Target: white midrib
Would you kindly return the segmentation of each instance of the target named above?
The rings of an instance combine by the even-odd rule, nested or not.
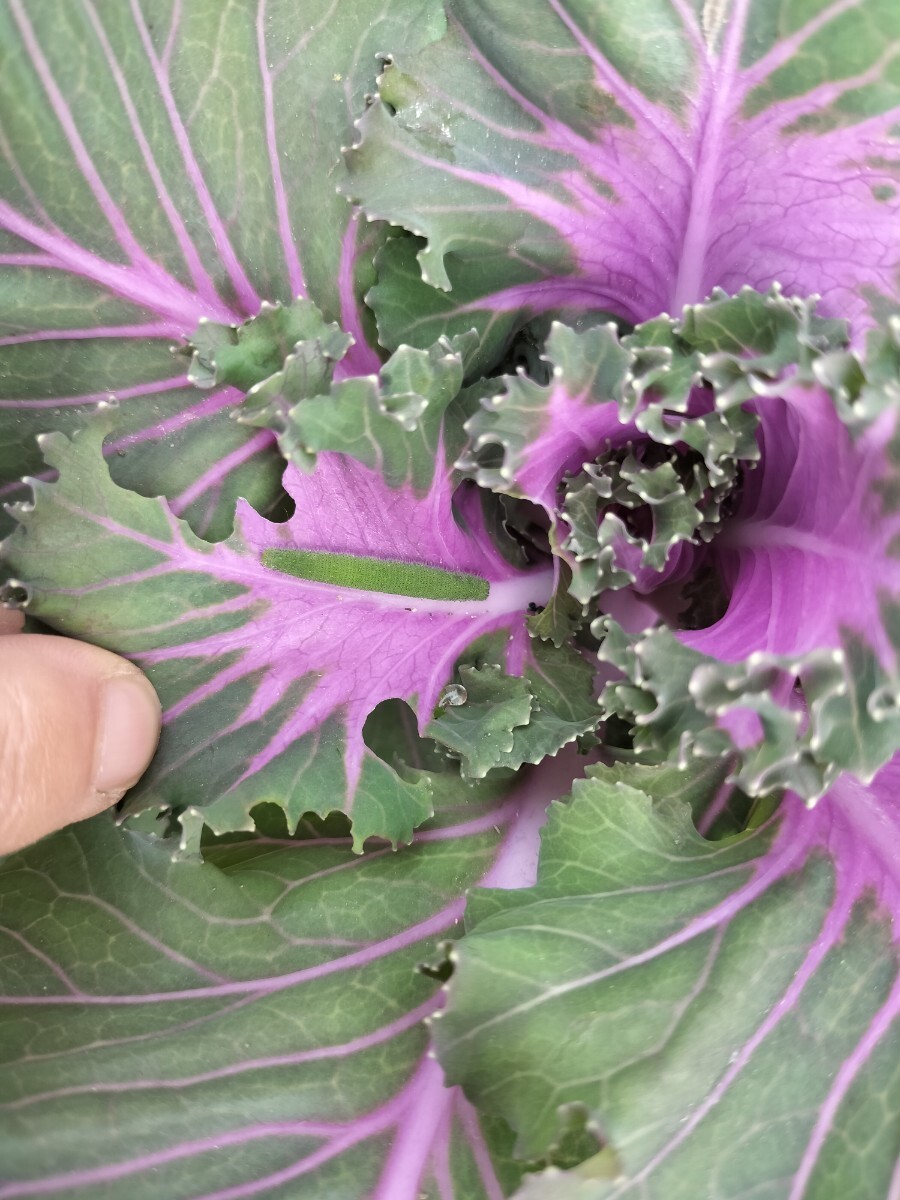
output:
[[[673,315],[679,315],[684,305],[698,302],[706,298],[703,283],[707,249],[709,218],[713,207],[726,124],[738,69],[739,58],[750,0],[732,0],[730,15],[723,11],[720,17],[725,29],[721,54],[713,61],[706,85],[709,93],[698,124],[697,137],[697,169],[695,173],[671,308]]]
[[[701,17],[701,26],[704,39],[708,47],[712,49],[717,41],[720,33],[727,20],[729,0],[705,0]]]

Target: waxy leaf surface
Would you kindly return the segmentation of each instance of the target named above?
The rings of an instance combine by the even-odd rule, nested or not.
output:
[[[376,54],[387,46],[421,46],[445,27],[440,7],[415,0],[398,7],[371,0],[328,5],[280,0],[243,0],[239,3],[86,0],[60,6],[4,0],[0,12],[0,289],[3,298],[0,387],[0,499],[15,497],[18,477],[43,468],[34,434],[77,428],[93,405],[114,393],[123,404],[123,419],[109,452],[117,480],[148,495],[164,493],[199,533],[219,538],[230,532],[239,495],[265,510],[281,501],[280,462],[270,433],[243,428],[228,419],[241,394],[228,386],[198,396],[169,347],[192,335],[202,317],[236,325],[258,313],[262,304],[307,295],[357,339],[345,369],[362,372],[378,366],[356,297],[378,241],[334,191],[343,170],[339,152],[377,72]]]
[[[900,978],[895,924],[900,902],[895,871],[900,844],[896,766],[885,770],[869,790],[845,780],[811,812],[790,795],[774,818],[747,834],[706,842],[691,821],[690,778],[675,771],[592,768],[568,801],[554,805],[544,831],[537,885],[513,892],[475,891],[466,912],[466,936],[454,947],[448,1004],[433,1026],[438,1052],[450,1082],[461,1084],[471,1100],[508,1120],[517,1133],[516,1155],[539,1160],[579,1129],[593,1135],[594,1153],[568,1174],[550,1171],[528,1180],[518,1195],[529,1200],[732,1198],[754,1194],[821,1200],[844,1194],[890,1195],[900,1146]]]
[[[464,312],[478,325],[495,327],[504,315],[553,311],[605,312],[634,323],[703,299],[716,287],[766,289],[777,280],[789,293],[822,294],[824,313],[851,319],[857,335],[896,308],[900,254],[896,233],[900,195],[900,72],[896,53],[900,16],[893,0],[814,0],[803,5],[761,0],[693,5],[677,0],[651,0],[622,7],[585,0],[449,0],[449,34],[415,56],[398,51],[379,83],[380,100],[360,119],[361,143],[348,158],[352,178],[346,188],[370,216],[385,218],[415,233],[423,282],[448,293],[442,316],[452,326]],[[404,336],[397,314],[410,313],[409,340],[438,333],[434,320],[416,324],[427,304],[404,299],[405,275],[393,262],[371,301],[394,340]]]
[[[7,860],[0,870],[0,1049],[3,1065],[0,1087],[0,1195],[5,1200],[39,1196],[69,1200],[235,1200],[239,1197],[340,1197],[347,1200],[415,1200],[424,1193],[448,1200],[494,1200],[514,1190],[520,1173],[510,1159],[510,1136],[499,1121],[481,1120],[429,1056],[425,1018],[437,1007],[436,982],[416,970],[456,928],[464,907],[463,889],[481,880],[501,887],[533,882],[543,806],[572,780],[569,763],[519,789],[507,800],[445,798],[438,818],[401,852],[377,845],[357,856],[348,837],[303,827],[304,841],[256,837],[205,848],[205,863],[173,863],[165,848],[116,828],[107,816],[81,824]]]

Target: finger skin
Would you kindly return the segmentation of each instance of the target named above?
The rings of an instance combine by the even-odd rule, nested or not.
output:
[[[90,816],[115,803],[137,781],[151,759],[160,731],[160,706],[151,685],[135,666],[103,649],[60,637],[8,632],[0,636],[0,854],[14,851],[63,826]],[[0,628],[9,630],[13,623],[5,619]]]
[[[24,613],[19,610],[0,607],[0,635],[16,633],[20,632],[23,628],[25,619]]]

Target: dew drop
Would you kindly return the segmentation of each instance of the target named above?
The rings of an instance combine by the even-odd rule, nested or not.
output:
[[[461,706],[467,702],[467,691],[461,684],[452,683],[445,686],[442,690],[438,698],[437,705],[442,708]]]
[[[889,685],[883,685],[874,691],[869,698],[866,706],[873,721],[880,723],[897,718],[900,713],[900,694],[896,688]]]
[[[31,590],[27,585],[16,579],[10,579],[0,590],[0,607],[7,607],[17,609],[26,609],[31,600]]]

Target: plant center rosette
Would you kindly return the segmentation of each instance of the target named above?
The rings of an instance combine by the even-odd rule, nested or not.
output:
[[[556,566],[556,591],[549,610],[531,622],[535,634],[561,641],[588,626],[602,661],[613,668],[601,701],[604,711],[630,723],[635,750],[687,763],[695,756],[739,755],[739,783],[756,795],[788,787],[813,802],[842,769],[869,780],[895,746],[896,646],[891,630],[898,589],[894,500],[896,400],[890,380],[897,354],[896,330],[872,340],[867,364],[848,351],[845,328],[815,316],[814,303],[785,298],[777,288],[765,296],[749,291],[687,308],[681,320],[653,319],[623,337],[608,324],[579,333],[557,324],[546,341],[547,380],[512,377],[467,425],[473,441],[461,464],[484,486],[530,502],[545,512],[546,544]]]

